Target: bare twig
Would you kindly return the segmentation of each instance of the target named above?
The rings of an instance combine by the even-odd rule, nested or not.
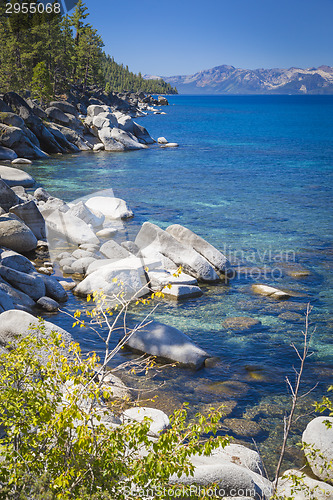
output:
[[[305,320],[305,329],[302,333],[304,338],[303,345],[303,350],[301,353],[294,344],[291,344],[301,362],[299,370],[295,370],[296,374],[296,382],[294,388],[287,377],[286,381],[291,391],[292,397],[292,404],[289,416],[284,416],[284,436],[279,459],[273,483],[273,489],[276,491],[279,475],[286,448],[287,442],[291,427],[293,423],[293,419],[299,395],[300,385],[306,359],[309,357],[309,316],[312,308],[308,303]],[[311,334],[310,339],[311,341]]]

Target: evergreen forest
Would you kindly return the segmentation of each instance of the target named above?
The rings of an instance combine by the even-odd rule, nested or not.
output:
[[[178,93],[175,89],[162,80],[145,80],[140,73],[137,75],[129,71],[128,67],[118,63],[103,51],[104,43],[97,31],[88,21],[89,13],[83,1],[79,0],[70,15],[63,15],[56,6],[56,2],[49,4],[48,12],[44,8],[36,9],[40,2],[33,0],[13,0],[0,3],[0,92],[14,91],[19,92],[28,90],[36,97],[47,100],[56,95],[61,95],[74,85],[81,85],[84,90],[94,85],[107,91],[141,91],[149,93],[163,94]],[[8,3],[12,4],[11,12],[8,12]],[[25,5],[25,12],[17,7]]]

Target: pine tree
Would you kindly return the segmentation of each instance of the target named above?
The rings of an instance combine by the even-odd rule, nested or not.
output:
[[[40,100],[41,103],[50,100],[53,93],[53,90],[50,77],[49,71],[45,61],[37,63],[33,70],[33,75],[32,79],[31,84],[32,95]]]

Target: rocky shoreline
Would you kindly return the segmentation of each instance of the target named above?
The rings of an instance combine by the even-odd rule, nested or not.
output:
[[[113,93],[107,94],[99,89],[83,90],[75,86],[66,96],[66,100],[59,100],[50,102],[42,106],[38,101],[29,97],[25,99],[13,91],[0,96],[0,160],[15,160],[19,157],[30,159],[45,158],[49,155],[56,154],[77,153],[81,151],[125,151],[135,149],[142,149],[155,142],[144,127],[134,122],[131,118],[145,116],[148,112],[163,113],[153,106],[169,105],[167,99],[161,95],[156,99],[143,93]]]
[[[122,229],[125,220],[134,216],[126,201],[115,197],[109,192],[96,193],[87,200],[78,200],[68,204],[41,188],[32,191],[35,180],[22,170],[7,165],[0,168],[0,349],[5,349],[9,342],[18,335],[27,335],[28,324],[36,322],[35,316],[43,311],[56,312],[71,292],[84,297],[98,290],[114,298],[119,291],[115,279],[121,280],[125,300],[143,298],[152,293],[162,292],[167,300],[183,300],[203,294],[199,283],[214,283],[231,278],[234,271],[229,261],[219,250],[185,227],[175,224],[164,230],[149,222],[144,223],[134,241],[116,241],[116,236]],[[96,92],[83,98],[78,91],[67,101],[56,101],[44,109],[30,99],[25,100],[14,93],[5,94],[0,102],[0,158],[17,163],[29,163],[31,159],[46,158],[48,154],[78,152],[82,150],[101,151],[121,151],[145,148],[154,141],[146,130],[131,119],[146,112],[158,112],[150,106],[158,103],[145,96],[130,95],[123,99],[119,95],[105,96]],[[264,476],[262,463],[258,454],[240,445],[231,445],[223,450],[218,450],[210,457],[191,457],[196,472],[193,478],[182,477],[176,481],[186,485],[191,481],[203,486],[216,482],[226,495],[233,496],[232,491],[252,491],[250,496],[238,495],[239,498],[270,498],[273,486]],[[142,352],[198,369],[208,361],[211,355],[194,344],[186,334],[174,328],[153,321],[129,340],[128,346],[136,352]],[[302,438],[311,444],[330,460],[333,446],[328,446],[330,433],[318,418],[310,423]],[[302,481],[310,487],[325,491],[323,498],[333,498],[332,475],[325,477],[318,465],[318,456],[307,459],[318,481],[306,476]],[[161,432],[168,424],[168,417],[162,412],[139,408],[130,418],[142,418],[143,410],[153,419],[154,431]],[[279,300],[289,298],[289,293],[257,283],[252,291]],[[290,495],[291,482],[280,480],[278,493],[286,496]],[[55,265],[59,266],[66,279],[58,280],[53,275]],[[72,335],[56,327],[69,342]],[[164,146],[169,144],[164,138],[159,138],[158,143]],[[305,487],[298,498],[308,498]],[[112,384],[119,387],[122,383],[118,380]],[[176,273],[180,265],[183,273]],[[311,425],[316,431],[308,430]]]

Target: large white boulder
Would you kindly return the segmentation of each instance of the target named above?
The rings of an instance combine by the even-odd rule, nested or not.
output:
[[[202,367],[205,361],[209,356],[204,350],[195,345],[191,339],[184,333],[174,327],[154,321],[137,331],[127,340],[126,344],[130,349],[162,358],[173,361],[196,368]]]
[[[313,479],[304,473],[298,470],[291,469],[286,471],[283,476],[279,478],[276,493],[278,498],[293,498],[293,500],[333,500],[333,487],[327,483]]]
[[[35,184],[35,180],[27,173],[20,169],[7,166],[0,165],[0,176],[3,181],[5,181],[8,186],[17,186],[30,187]]]
[[[102,105],[89,105],[87,109],[87,115],[93,117],[98,115],[101,113],[107,112],[111,109],[109,107]]]
[[[106,242],[100,247],[100,250],[101,254],[105,256],[107,259],[118,260],[126,258],[131,256],[130,252],[129,252],[124,248],[113,240],[110,240]]]
[[[144,144],[140,143],[134,135],[130,133],[115,127],[116,128],[112,128],[111,133],[111,138],[122,144],[125,148],[127,150],[145,149],[148,147]]]
[[[149,429],[149,433],[150,433],[156,436],[162,431],[168,427],[170,423],[168,416],[162,411],[157,409],[146,407],[133,407],[128,409],[123,412],[123,419],[124,423],[135,421],[139,422],[143,422],[146,417],[151,420]]]
[[[257,452],[239,444],[230,444],[224,447],[221,446],[211,452],[210,456],[196,455],[192,455],[191,459],[191,463],[197,467],[202,465],[230,463],[234,463],[260,475],[264,475],[264,467],[260,456]]]
[[[84,280],[79,283],[75,289],[75,293],[82,296],[86,296],[96,291],[103,291],[111,304],[117,303],[119,294],[123,292],[123,300],[128,301],[144,296],[149,292],[145,272],[143,268],[141,260],[135,257],[115,261],[98,269],[87,276]]]
[[[95,228],[100,226],[103,224],[105,217],[102,213],[98,213],[97,209],[93,212],[87,207],[83,201],[79,201],[79,202],[71,207],[67,213],[68,213],[77,217],[84,221],[86,224],[90,225]]]
[[[149,222],[145,222],[141,228],[136,238],[135,243],[140,249],[143,254],[145,254],[145,248],[148,247],[152,248],[169,258],[177,265],[182,266],[184,271],[194,277],[200,280],[209,282],[212,281],[217,281],[219,277],[209,262],[193,249],[184,245],[177,240],[170,234],[157,226]]]
[[[184,245],[194,249],[201,255],[219,272],[226,274],[230,273],[230,264],[227,258],[218,250],[216,248],[201,237],[189,229],[179,224],[175,224],[168,227],[166,231]]]
[[[259,455],[255,452],[240,445],[230,445],[224,448],[220,448],[212,451],[211,455],[207,456],[194,455],[189,459],[195,468],[193,476],[183,474],[179,479],[176,475],[171,476],[170,482],[192,486],[192,492],[199,491],[199,487],[208,487],[212,484],[216,485],[216,489],[218,496],[225,498],[230,495],[232,498],[244,496],[264,500],[270,499],[273,491],[271,482],[262,475],[261,461]]]
[[[110,128],[114,127],[118,127],[118,122],[116,118],[113,113],[107,112],[103,112],[96,115],[98,116],[93,117],[92,124],[98,129],[105,127],[110,127]]]
[[[122,115],[118,117],[118,128],[127,132],[130,132],[132,135],[134,132],[134,122],[132,118],[128,115],[122,114]]]
[[[138,124],[135,122],[133,122],[134,126],[133,127],[133,133],[141,143],[146,144],[152,144],[156,142],[150,135],[146,129],[142,126]]]
[[[126,202],[120,198],[101,196],[95,196],[86,201],[86,206],[95,213],[97,211],[101,213],[106,217],[113,219],[124,219],[129,218],[133,216],[133,212],[128,208]]]
[[[24,311],[12,310],[14,311],[6,311],[0,315],[0,345],[5,346],[10,342],[14,342],[19,337],[23,337],[30,336],[33,329],[39,325],[39,319]],[[50,335],[51,331],[53,331],[61,334],[64,341],[69,343],[73,340],[71,335],[60,327],[50,322],[45,321],[45,332],[46,336]]]
[[[302,435],[302,442],[305,447],[304,452],[308,462],[314,474],[323,481],[327,481],[333,484],[333,417],[325,417],[321,416],[313,419],[307,426]]]
[[[0,246],[3,246],[15,251],[24,253],[36,249],[38,240],[33,233],[30,228],[14,215],[0,215]]]
[[[115,151],[113,152],[121,151],[125,151],[126,147],[123,143],[118,141],[112,134],[113,128],[111,128],[107,126],[98,129],[98,137],[103,144],[104,144],[105,150],[106,151]]]
[[[79,245],[85,243],[99,244],[99,240],[89,226],[81,219],[67,212],[66,213],[56,210],[45,218],[48,234],[54,232],[60,235],[69,242],[74,243]]]

